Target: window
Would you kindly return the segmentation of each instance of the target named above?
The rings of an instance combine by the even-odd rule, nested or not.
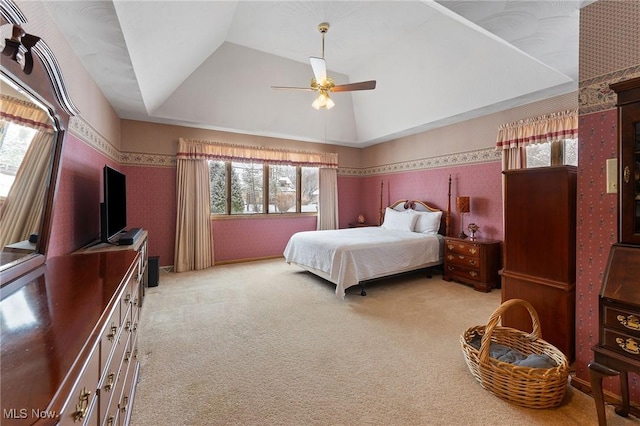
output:
[[[253,163],[249,162],[211,161],[209,162],[210,176],[211,214],[215,215],[254,214],[276,214],[310,212],[317,212],[318,194],[318,168],[297,166]]]
[[[10,122],[6,123],[5,132],[0,141],[0,197],[3,198],[7,197],[9,191],[12,186],[19,168],[37,130]]]
[[[577,166],[578,162],[578,139],[566,139],[560,141],[548,142],[537,144],[531,144],[526,146],[526,168],[562,165],[572,165]]]

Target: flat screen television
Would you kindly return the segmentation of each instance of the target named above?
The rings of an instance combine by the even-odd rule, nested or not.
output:
[[[127,224],[126,191],[126,176],[122,173],[106,165],[103,170],[103,201],[101,204],[101,241],[107,243],[111,243],[113,238],[126,228]]]

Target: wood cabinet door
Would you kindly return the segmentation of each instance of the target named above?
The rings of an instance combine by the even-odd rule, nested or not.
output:
[[[619,111],[620,139],[620,218],[619,223],[620,243],[640,245],[640,99],[638,102],[622,106]]]

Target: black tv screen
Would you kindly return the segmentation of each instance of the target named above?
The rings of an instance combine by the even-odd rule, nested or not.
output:
[[[122,173],[106,165],[105,164],[103,172],[103,202],[101,206],[101,240],[109,243],[111,239],[125,229],[127,225],[126,190],[126,176]]]

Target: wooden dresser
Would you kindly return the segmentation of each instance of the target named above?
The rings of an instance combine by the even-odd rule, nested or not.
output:
[[[0,306],[3,322],[1,333],[1,354],[2,425],[119,425],[128,424],[139,371],[137,355],[137,338],[140,291],[140,252],[128,250],[63,256],[49,259],[46,264],[1,289],[2,302]]]
[[[473,286],[475,290],[487,292],[499,285],[499,272],[501,261],[501,242],[497,240],[479,239],[445,237],[445,254],[443,279],[447,281],[455,280]]]
[[[505,219],[502,280],[502,301],[516,298],[529,301],[539,315],[542,338],[563,352],[571,362],[574,357],[575,340],[576,212],[577,169],[573,166],[554,166],[505,171]],[[502,325],[531,332],[531,317],[524,308],[511,309],[503,315]]]

